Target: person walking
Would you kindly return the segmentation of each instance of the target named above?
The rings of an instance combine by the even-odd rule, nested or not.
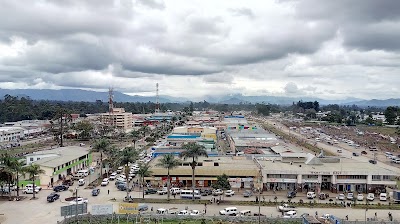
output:
[[[108,196],[110,194],[110,190],[108,188]]]

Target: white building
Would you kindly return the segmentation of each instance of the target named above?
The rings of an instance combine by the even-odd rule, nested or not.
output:
[[[82,147],[72,146],[49,150],[36,152],[26,155],[26,163],[29,164],[34,163],[39,165],[41,169],[45,170],[45,174],[40,174],[40,181],[41,185],[46,185],[49,183],[54,183],[70,174],[82,169],[87,168],[92,161],[92,156],[88,149]]]
[[[265,190],[293,190],[297,189],[298,192],[304,192],[310,190],[314,190],[319,193],[322,190],[327,190],[335,193],[347,191],[371,192],[378,189],[382,189],[388,186],[396,186],[396,173],[367,162],[363,162],[345,158],[332,157],[330,158],[318,158],[311,154],[301,153],[292,153],[294,156],[287,156],[291,153],[286,153],[277,158],[257,158],[256,162],[262,170],[264,187]]]
[[[25,129],[20,127],[0,127],[0,143],[10,143],[18,141],[22,138],[24,137],[24,133]]]

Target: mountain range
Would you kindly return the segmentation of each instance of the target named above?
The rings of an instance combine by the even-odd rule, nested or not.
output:
[[[300,100],[305,101],[317,101],[322,105],[332,104],[349,105],[357,105],[362,107],[373,106],[381,107],[394,106],[400,106],[400,99],[395,99],[377,100],[379,99],[366,100],[355,98],[349,98],[342,100],[327,100],[318,98],[306,97],[295,97],[273,96],[245,96],[241,94],[233,94],[235,95],[213,96],[205,96],[204,100],[211,103],[233,104],[260,103],[269,103],[274,104],[289,105]],[[62,89],[58,90],[46,89],[0,89],[0,96],[4,96],[7,94],[20,97],[29,97],[33,100],[69,101],[76,101],[95,102],[96,100],[100,100],[104,102],[108,102],[108,92],[101,92],[77,89]],[[155,102],[155,96],[144,96],[134,95],[134,96],[115,91],[114,92],[114,101],[119,102]],[[159,97],[160,104],[161,103],[175,102],[180,103],[192,101],[189,98],[181,97],[163,96],[165,95]]]

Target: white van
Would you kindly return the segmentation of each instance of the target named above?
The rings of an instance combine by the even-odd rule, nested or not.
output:
[[[251,211],[249,210],[243,210],[241,211],[240,211],[239,215],[242,216],[251,216]]]
[[[238,211],[236,207],[228,207],[224,209],[219,211],[219,214],[222,215],[227,215],[236,216],[238,213]]]
[[[393,156],[393,153],[389,152],[385,152],[385,156],[388,157]]]
[[[81,186],[83,186],[85,184],[85,180],[83,179],[79,179],[78,181],[78,185]]]
[[[380,193],[379,199],[381,200],[379,201],[387,201],[387,193]]]
[[[316,193],[314,192],[307,192],[307,198],[310,199],[314,199],[316,197]]]
[[[77,174],[85,175],[83,176],[88,176],[89,175],[89,171],[87,170],[81,170],[77,172],[79,173]]]

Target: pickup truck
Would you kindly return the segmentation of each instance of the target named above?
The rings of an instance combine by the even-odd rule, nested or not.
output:
[[[277,206],[277,210],[280,212],[283,212],[281,211],[285,212],[297,210],[294,206],[290,206],[287,204],[282,204],[284,205]]]
[[[168,193],[167,189],[164,188],[159,190],[158,189],[157,194],[162,195],[167,194]]]

